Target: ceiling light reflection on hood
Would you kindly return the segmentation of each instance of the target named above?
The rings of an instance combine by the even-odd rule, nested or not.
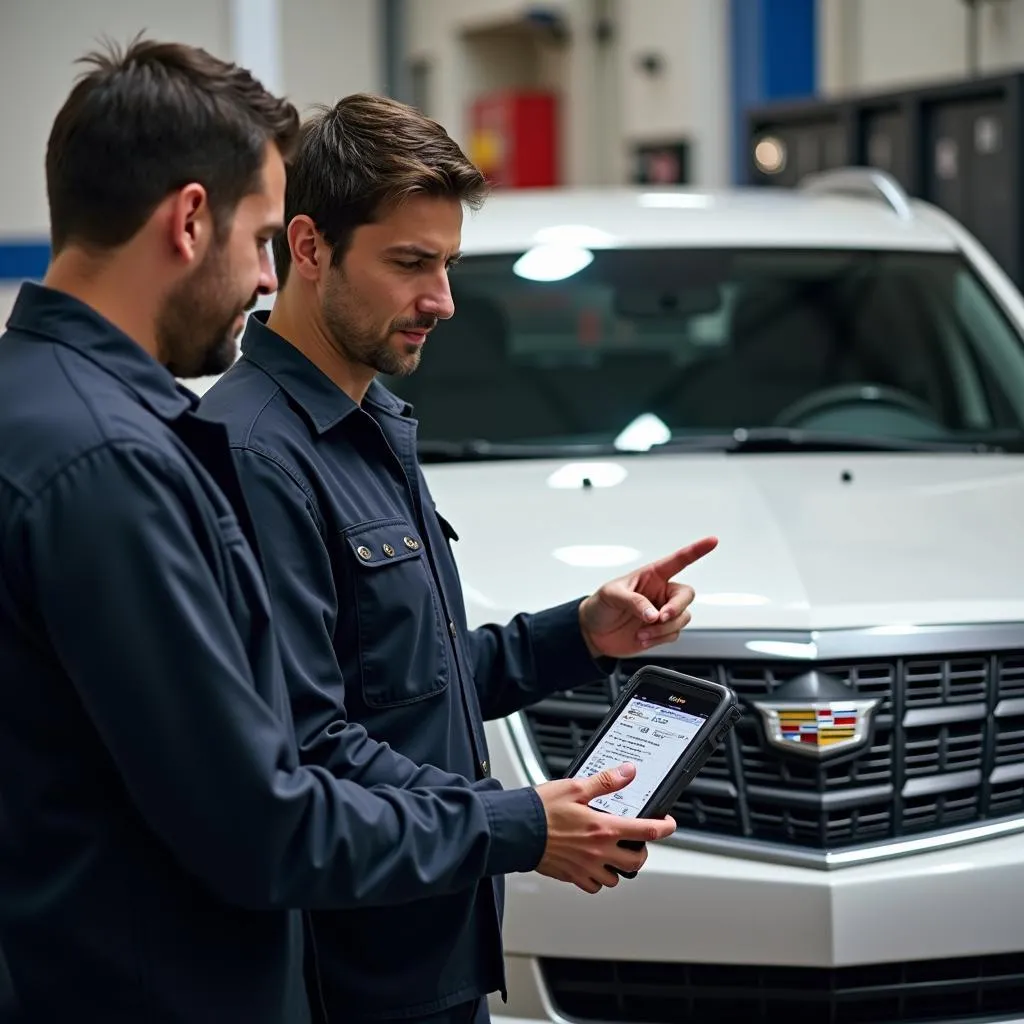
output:
[[[602,488],[613,487],[623,482],[627,475],[627,470],[618,463],[604,462],[580,462],[576,463],[568,463],[551,473],[547,480],[548,486],[554,489],[581,489],[586,479],[592,487]]]
[[[667,191],[641,194],[638,199],[638,204],[646,208],[661,209],[703,209],[713,205],[713,200],[710,196],[697,193],[691,193]]]
[[[584,568],[610,568],[637,562],[640,558],[640,552],[634,548],[616,545],[575,545],[556,549],[553,553],[555,558],[570,566]]]
[[[524,253],[513,265],[513,272],[521,278],[541,282],[548,282],[565,280],[586,268],[594,259],[593,253],[588,249],[577,246],[564,244],[537,245]]]
[[[813,659],[818,657],[818,649],[816,643],[793,642],[785,641],[759,641],[755,640],[746,642],[745,647],[753,652],[781,658]]]
[[[920,631],[919,627],[910,623],[893,623],[868,628],[864,631],[873,635],[896,636],[907,636],[912,635]]]
[[[700,603],[719,606],[740,607],[762,606],[770,603],[769,598],[763,595],[738,592],[713,592],[702,594],[698,592],[695,600]]]
[[[489,598],[482,592],[467,584],[463,584],[462,589],[463,595],[469,603],[478,605],[486,609],[491,610],[499,608],[498,604]]]

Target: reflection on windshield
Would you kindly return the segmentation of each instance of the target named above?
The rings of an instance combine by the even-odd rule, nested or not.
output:
[[[627,451],[647,451],[656,445],[663,444],[671,440],[672,433],[669,427],[658,417],[650,413],[642,413],[627,425],[625,429],[614,439],[613,444],[617,449]]]
[[[991,297],[957,253],[603,249],[580,271],[563,280],[528,280],[514,269],[523,254],[466,257],[451,276],[457,314],[434,329],[417,372],[408,378],[383,378],[384,384],[413,404],[425,448],[442,446],[452,458],[472,438],[475,457],[485,457],[488,446],[600,446],[636,452],[689,438],[736,437],[736,430],[758,431],[761,438],[801,432],[819,439],[830,435],[932,444],[1006,439],[1020,435],[1024,424],[1024,346]]]

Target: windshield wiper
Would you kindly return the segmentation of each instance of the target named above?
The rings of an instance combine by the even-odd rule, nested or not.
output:
[[[947,452],[976,453],[1006,451],[1002,446],[973,441],[932,440],[820,431],[807,431],[790,428],[759,427],[755,428],[740,428],[730,433],[705,435],[675,439],[654,447],[650,451],[692,451],[709,450],[733,453],[806,451],[811,452]]]
[[[422,463],[462,462],[552,458],[582,458],[598,456],[625,458],[649,454],[711,451],[731,453],[838,452],[901,452],[996,453],[1019,450],[1018,446],[975,441],[932,440],[767,427],[738,428],[732,432],[681,436],[643,450],[624,449],[608,442],[579,442],[494,443],[480,438],[455,441],[422,441],[418,447]]]

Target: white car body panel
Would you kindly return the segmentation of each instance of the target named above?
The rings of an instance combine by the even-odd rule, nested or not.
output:
[[[465,253],[520,252],[539,242],[537,233],[563,227],[583,228],[608,235],[606,244],[621,247],[739,246],[744,247],[913,249],[921,251],[954,251],[957,245],[939,223],[908,223],[893,216],[884,206],[834,196],[812,196],[771,189],[740,189],[729,191],[638,190],[634,189],[582,190],[530,190],[494,195],[479,213],[468,213],[464,218],[462,248]]]
[[[626,474],[615,487],[552,488],[552,475],[592,464],[595,479],[609,461],[536,460],[428,466],[428,478],[438,509],[460,533],[455,549],[472,622],[503,621],[520,610],[535,610],[588,593],[609,579],[702,536],[718,535],[720,548],[685,572],[697,592],[692,626],[707,629],[824,630],[842,628],[1024,620],[1024,539],[1019,510],[1024,507],[1024,457],[925,455],[917,454],[634,455],[612,462]],[[565,564],[585,559],[592,548],[593,566]]]

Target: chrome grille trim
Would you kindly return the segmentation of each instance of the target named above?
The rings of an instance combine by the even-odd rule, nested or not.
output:
[[[767,663],[804,671],[816,662],[850,659],[859,663],[889,658],[912,662],[947,663],[937,677],[924,665],[913,665],[916,676],[890,681],[905,688],[898,702],[903,711],[901,722],[895,722],[891,706],[881,708],[875,742],[857,758],[866,762],[865,778],[838,785],[832,792],[810,789],[786,793],[792,810],[853,807],[869,815],[878,806],[880,825],[891,804],[913,826],[914,800],[940,800],[965,821],[959,824],[852,845],[823,848],[682,828],[666,842],[692,850],[827,870],[956,847],[1024,832],[1024,814],[1017,813],[1015,792],[1011,816],[973,818],[971,792],[1024,781],[1024,762],[996,765],[986,779],[981,764],[992,765],[1001,749],[1015,762],[1024,750],[1024,730],[1011,719],[1024,717],[1024,622],[981,626],[911,627],[796,633],[685,631],[682,642],[643,659],[633,659],[619,670],[626,676],[643,662],[668,664],[711,661],[743,669],[743,663]],[[535,745],[527,710],[506,719],[507,732],[532,784],[537,785],[549,778]],[[761,743],[760,748],[737,746],[731,755],[730,771],[742,764],[740,784],[747,798],[770,796],[772,791],[750,776],[748,765],[762,759],[769,784],[786,784],[771,775],[773,753]],[[1004,674],[1009,693],[997,701],[988,674],[974,678],[974,665],[955,672],[948,667],[959,655],[986,665],[989,674],[997,656],[1012,655],[1013,667]],[[701,797],[735,801],[739,795],[730,774],[705,770],[699,781]],[[597,705],[555,699],[555,712],[593,718]],[[767,654],[778,644],[814,645],[815,656],[807,659]],[[898,755],[902,760],[898,775],[904,782],[897,794],[884,761]],[[864,685],[885,687],[885,680],[868,673]],[[991,722],[979,745],[973,730]]]

